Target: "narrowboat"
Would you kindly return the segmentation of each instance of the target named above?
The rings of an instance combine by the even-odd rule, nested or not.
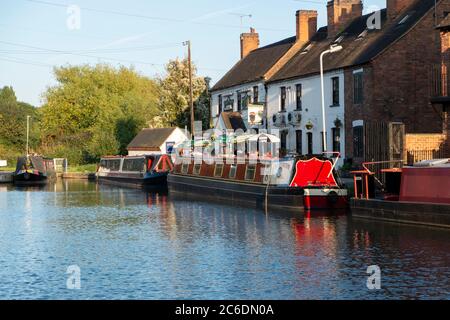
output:
[[[13,175],[13,179],[15,184],[21,185],[23,184],[27,185],[36,184],[46,184],[50,179],[54,179],[56,176],[53,159],[49,159],[38,156],[28,156],[18,158],[16,169]]]
[[[322,156],[303,157],[295,156],[279,158],[271,142],[265,147],[260,144],[261,140],[279,142],[277,137],[266,134],[258,134],[241,137],[236,143],[243,143],[247,147],[240,149],[235,147],[236,152],[232,153],[220,150],[212,153],[208,151],[199,157],[200,150],[186,150],[186,146],[176,147],[176,157],[173,171],[168,176],[169,192],[188,194],[195,194],[205,199],[216,199],[227,203],[247,205],[263,209],[297,211],[346,209],[348,206],[347,191],[336,177],[334,169],[337,159],[332,159]],[[251,147],[252,143],[257,148],[255,153]]]
[[[404,166],[402,161],[393,162],[389,161],[371,162],[363,163],[362,170],[354,171],[354,195],[351,201],[352,216],[395,222],[450,228],[450,159],[438,159],[422,161],[411,166]],[[376,166],[388,166],[388,168],[377,170]]]
[[[168,155],[147,155],[145,156],[111,156],[102,158],[98,166],[96,175],[99,182],[109,183],[125,187],[144,187],[163,188],[167,186],[167,176],[170,170],[172,170],[173,166],[171,159]]]

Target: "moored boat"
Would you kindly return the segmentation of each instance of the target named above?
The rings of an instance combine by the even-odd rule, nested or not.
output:
[[[340,209],[348,208],[347,192],[335,177],[335,160],[324,157],[301,157],[295,156],[283,158],[273,157],[273,148],[262,147],[256,156],[250,152],[239,155],[239,151],[234,154],[219,154],[200,159],[193,154],[177,148],[177,156],[173,171],[169,175],[168,179],[169,191],[187,194],[195,194],[205,199],[219,199],[231,204],[241,204],[266,209],[276,209],[294,211]],[[244,137],[243,143],[258,143],[261,138],[268,140],[275,140],[273,136],[261,134]]]
[[[387,164],[383,162],[363,163],[363,170],[353,171],[355,191],[351,204],[352,213],[354,216],[405,223],[444,227],[450,228],[450,159],[425,160],[410,166],[399,166],[395,168],[382,169],[379,173],[372,169],[372,165]]]
[[[164,188],[167,184],[167,176],[169,172],[173,167],[170,157],[166,155],[147,155],[145,156],[125,156],[127,157],[117,156],[103,157],[101,160],[96,173],[98,181],[125,187],[145,187]]]
[[[15,184],[24,184],[28,185],[33,184],[43,184],[47,183],[49,179],[52,179],[56,177],[53,159],[49,159],[38,156],[26,156],[18,159],[17,163],[16,170],[13,175],[13,179]]]

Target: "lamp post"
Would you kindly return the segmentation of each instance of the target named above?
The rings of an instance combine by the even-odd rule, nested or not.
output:
[[[335,45],[337,46],[332,46],[327,50],[321,53],[320,58],[320,66],[321,88],[321,93],[322,109],[323,131],[323,146],[324,150],[322,151],[326,152],[327,150],[327,136],[326,125],[325,104],[324,83],[324,77],[323,58],[326,54],[333,53],[340,51],[344,48],[343,47],[339,45]]]

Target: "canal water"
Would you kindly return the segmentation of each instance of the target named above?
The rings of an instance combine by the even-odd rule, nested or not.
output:
[[[256,210],[182,199],[172,195],[154,194],[141,191],[102,186],[85,181],[62,181],[42,188],[18,188],[0,185],[0,299],[450,299],[450,230],[400,225],[361,220],[347,216],[310,216],[262,212]],[[377,265],[380,269],[381,290],[369,290],[367,267]]]

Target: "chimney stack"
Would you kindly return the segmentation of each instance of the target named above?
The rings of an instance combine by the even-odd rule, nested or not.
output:
[[[388,19],[392,21],[393,20],[394,20],[410,5],[412,1],[410,0],[385,0],[388,2],[386,3]]]
[[[317,19],[318,15],[317,11],[311,10],[299,10],[296,14],[296,29],[297,41],[305,43],[311,40],[311,39],[317,31]]]
[[[241,59],[245,58],[247,55],[259,47],[260,42],[259,39],[259,34],[257,33],[256,32],[254,28],[250,28],[250,32],[241,34],[240,40],[241,44]]]
[[[328,37],[334,37],[339,33],[354,19],[362,16],[363,5],[361,0],[330,0],[327,4],[328,26]]]

